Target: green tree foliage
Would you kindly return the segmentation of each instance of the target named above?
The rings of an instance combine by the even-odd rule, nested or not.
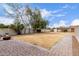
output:
[[[10,27],[11,29],[15,30],[17,34],[21,34],[22,29],[23,31],[24,26],[25,25],[21,24],[18,22],[19,23],[11,24]]]
[[[41,32],[41,28],[42,29],[46,28],[46,25],[49,23],[47,21],[43,19],[41,13],[39,9],[35,8],[35,10],[34,10],[30,8],[29,7],[29,6],[26,7],[25,5],[23,10],[22,7],[19,7],[22,5],[18,4],[14,3],[16,4],[12,3],[11,4],[7,4],[10,8],[12,12],[13,13],[11,13],[6,10],[6,14],[7,13],[9,17],[11,17],[15,19],[14,24],[15,25],[12,25],[15,30],[17,31],[18,29],[19,33],[21,29],[22,30],[20,27],[22,26],[22,28],[26,29],[25,30],[24,33],[27,29],[27,24],[30,28],[31,25],[31,29],[32,27],[35,31],[39,32],[37,31]],[[24,19],[24,17],[25,17],[25,18]],[[26,20],[26,21],[25,22],[25,20]],[[23,25],[24,25],[25,26],[23,26]]]
[[[22,31],[24,27],[23,23],[22,25],[19,19],[19,15],[17,15],[15,20],[13,25],[12,23],[10,26],[10,28],[11,28],[16,31],[17,34],[21,34],[21,30]]]
[[[41,15],[41,13],[39,9],[35,9],[33,16],[32,15],[33,19],[32,24],[31,24],[34,30],[38,32],[41,32],[41,28],[42,29],[46,28],[46,26],[48,23],[48,21],[44,20]]]
[[[20,4],[16,3],[6,3],[6,5],[10,8],[11,12],[7,11],[9,10],[4,9],[7,15],[7,17],[10,17],[14,19],[14,24],[17,23],[17,24],[22,24],[24,28],[28,27],[27,26],[27,22],[26,21],[25,22],[23,18],[24,14],[24,8],[22,11],[22,8]],[[20,23],[18,23],[18,22],[19,22]],[[25,30],[26,30],[27,29],[25,29]]]
[[[0,24],[0,28],[8,28],[10,26],[8,25]]]
[[[39,32],[37,31],[41,32],[41,28],[42,29],[46,28],[46,26],[48,23],[48,21],[44,20],[41,15],[41,13],[39,9],[35,8],[35,10],[32,10],[28,5],[26,9],[25,8],[25,13],[27,17],[28,15],[29,25],[31,25],[31,27],[35,30],[33,31]]]

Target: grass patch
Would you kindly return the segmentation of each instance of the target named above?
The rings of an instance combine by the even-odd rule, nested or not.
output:
[[[14,36],[15,39],[20,40],[26,42],[28,42],[35,45],[41,46],[41,47],[49,49],[60,40],[62,40],[60,39],[66,35],[73,34],[71,33],[55,33],[51,32],[49,33],[39,33],[28,35],[20,35]]]

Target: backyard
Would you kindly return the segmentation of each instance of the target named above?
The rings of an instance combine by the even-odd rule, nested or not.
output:
[[[50,32],[46,33],[39,33],[38,35],[38,33],[27,35],[17,35],[12,37],[16,39],[16,40],[20,40],[27,43],[27,42],[33,44],[44,48],[49,49],[59,41],[66,35],[72,35],[72,33],[66,32],[67,33],[63,32],[56,32],[58,33],[53,32]]]

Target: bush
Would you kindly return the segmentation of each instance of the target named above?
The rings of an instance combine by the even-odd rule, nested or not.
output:
[[[10,27],[11,29],[15,30],[18,35],[20,35],[22,30],[23,30],[24,26],[22,25],[24,24],[18,23],[14,24],[11,24]]]
[[[10,26],[8,25],[0,24],[0,28],[8,28]]]

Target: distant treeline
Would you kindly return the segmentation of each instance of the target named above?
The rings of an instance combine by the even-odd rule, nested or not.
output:
[[[0,24],[0,28],[8,28],[9,26],[10,25]]]

